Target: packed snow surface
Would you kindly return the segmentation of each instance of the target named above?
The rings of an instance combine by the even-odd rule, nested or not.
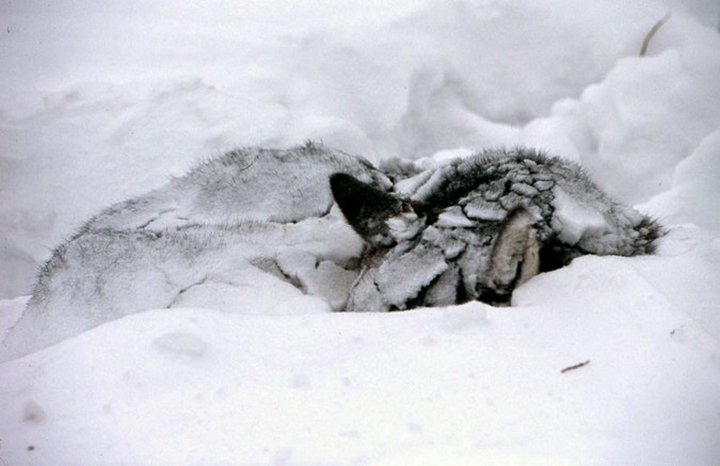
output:
[[[292,147],[311,139],[378,162],[397,155],[429,166],[488,147],[527,145],[579,162],[608,194],[660,219],[669,229],[656,255],[631,258],[584,256],[563,269],[537,276],[516,290],[511,307],[498,308],[480,303],[388,314],[331,313],[327,302],[287,290],[269,291],[253,277],[199,290],[177,309],[151,309],[98,327],[46,349],[0,365],[0,464],[718,464],[720,457],[720,182],[720,5],[714,0],[649,0],[635,3],[525,0],[334,2],[153,2],[83,3],[64,1],[1,3],[0,84],[0,332],[5,335],[23,311],[36,271],[56,245],[106,206],[156,188],[203,160],[238,146]],[[570,227],[595,221],[579,206],[565,204],[564,218]],[[651,39],[645,57],[638,54],[647,33],[668,11],[672,15]]]

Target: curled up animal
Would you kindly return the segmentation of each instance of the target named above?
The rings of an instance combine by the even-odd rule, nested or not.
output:
[[[662,230],[656,221],[612,199],[598,188],[577,164],[528,149],[491,150],[424,169],[408,161],[376,167],[363,158],[310,143],[290,150],[240,149],[201,164],[186,174],[149,193],[112,205],[92,218],[55,250],[40,272],[28,306],[1,346],[4,360],[44,348],[102,323],[144,310],[203,304],[203,293],[210,288],[251,281],[318,297],[333,311],[393,311],[425,306],[444,306],[473,300],[507,305],[515,288],[540,273],[556,269],[585,254],[632,256],[651,253]],[[229,306],[242,308],[243,294],[237,292]]]

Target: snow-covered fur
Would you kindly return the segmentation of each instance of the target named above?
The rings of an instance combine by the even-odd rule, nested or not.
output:
[[[371,247],[364,257],[364,267],[351,292],[346,308],[350,311],[370,311],[406,309],[421,305],[428,306],[447,305],[472,300],[507,303],[513,289],[539,272],[555,269],[584,254],[628,256],[651,253],[661,230],[657,223],[633,210],[612,200],[595,185],[576,164],[543,155],[527,148],[509,151],[488,151],[468,158],[456,160],[396,182],[393,194],[384,193],[347,175],[335,175],[331,181],[336,199],[351,224]]]
[[[423,171],[410,162],[395,162],[379,170],[362,158],[310,144],[291,150],[244,149],[207,161],[187,174],[148,194],[113,205],[88,221],[70,240],[58,247],[40,272],[34,292],[22,316],[3,343],[5,359],[45,347],[105,322],[146,309],[205,304],[238,312],[280,312],[273,299],[293,293],[321,297],[328,310],[381,311],[453,304],[475,299],[491,302],[506,302],[514,288],[541,271],[560,267],[580,254],[642,254],[651,252],[660,229],[653,221],[609,199],[574,164],[526,150],[488,152]],[[218,294],[227,298],[218,304]]]
[[[307,142],[304,146],[289,150],[277,150],[250,148],[232,151],[220,157],[211,159],[199,165],[186,175],[172,180],[165,186],[144,195],[113,205],[88,221],[74,237],[82,236],[85,232],[109,228],[119,230],[140,229],[163,232],[166,228],[192,224],[232,224],[240,221],[255,220],[286,223],[327,215],[334,204],[328,185],[328,177],[335,172],[345,172],[382,189],[390,189],[390,180],[363,158]]]
[[[2,360],[45,347],[105,322],[148,309],[205,305],[238,312],[290,312],[273,305],[273,300],[291,302],[295,294],[320,296],[328,310],[342,310],[355,277],[364,245],[335,206],[327,179],[335,172],[346,172],[383,191],[391,189],[391,180],[362,158],[310,143],[291,150],[241,149],[210,160],[156,190],[109,207],[85,223],[73,237],[55,249],[51,257],[41,269],[32,296],[22,316],[3,342]],[[308,303],[296,302],[297,307],[312,307]],[[218,303],[217,294],[227,298]]]

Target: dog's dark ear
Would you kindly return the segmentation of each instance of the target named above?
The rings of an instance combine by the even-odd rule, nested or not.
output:
[[[385,221],[402,210],[403,203],[391,195],[344,173],[337,173],[330,176],[330,184],[333,196],[348,222],[356,232],[372,245],[384,245],[388,240],[388,228]]]

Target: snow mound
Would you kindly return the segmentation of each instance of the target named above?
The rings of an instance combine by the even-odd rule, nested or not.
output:
[[[720,426],[720,291],[720,191],[718,157],[720,150],[720,5],[714,0],[650,0],[642,2],[478,1],[262,2],[154,2],[83,3],[61,0],[50,2],[0,2],[3,36],[0,47],[0,297],[0,334],[20,317],[39,265],[90,216],[111,204],[157,188],[203,159],[237,147],[291,147],[311,138],[379,162],[394,156],[423,160],[426,167],[488,147],[526,145],[579,161],[603,190],[671,226],[656,255],[629,259],[587,257],[559,271],[537,276],[517,289],[512,307],[500,309],[480,304],[379,315],[327,313],[316,303],[246,275],[224,276],[189,290],[175,308],[149,311],[102,325],[45,350],[0,366],[0,464],[180,463],[343,464],[629,464],[717,464]],[[646,57],[637,56],[646,33],[669,11],[673,15],[651,39]],[[286,265],[300,281],[310,283],[303,258],[287,257]],[[242,312],[273,310],[277,315],[232,314],[243,296]],[[244,286],[250,279],[264,285],[253,295]]]
[[[704,464],[716,457],[715,434],[720,426],[717,390],[720,386],[720,334],[710,335],[637,272],[634,259],[586,257],[559,271],[535,277],[518,291],[512,308],[495,308],[480,303],[394,314],[329,314],[268,317],[230,314],[204,309],[153,310],[108,323],[53,348],[1,366],[5,376],[0,384],[2,418],[12,421],[2,431],[5,460],[13,462],[94,462],[105,456],[140,462],[224,462],[229,461],[311,463],[322,462],[391,464],[427,454],[429,458],[527,458],[531,463],[549,460],[572,463],[579,457],[591,463],[616,462],[635,456],[658,464],[680,455],[690,464]],[[33,390],[16,390],[14,381],[34,380]],[[652,269],[667,270],[663,255],[652,258]],[[79,433],[92,421],[92,435]],[[70,439],[84,439],[80,448]]]

